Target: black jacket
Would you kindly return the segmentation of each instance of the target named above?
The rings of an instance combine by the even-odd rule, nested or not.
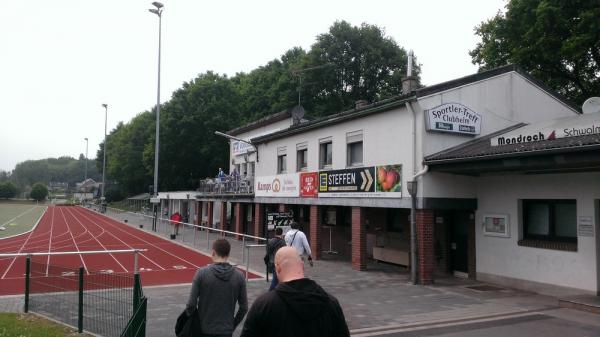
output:
[[[260,296],[253,304],[247,316],[241,336],[246,337],[277,337],[281,336],[290,337],[344,337],[349,336],[349,331],[341,308],[336,298],[326,292],[315,282],[306,278],[278,284],[275,289]]]
[[[273,269],[274,262],[274,258],[277,251],[281,248],[286,246],[285,240],[283,238],[279,237],[275,237],[268,240],[267,246],[268,266]]]

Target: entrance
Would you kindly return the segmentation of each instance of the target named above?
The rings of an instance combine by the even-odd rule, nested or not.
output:
[[[455,276],[468,278],[468,236],[469,212],[455,212],[451,217],[449,226],[450,252],[450,267]]]

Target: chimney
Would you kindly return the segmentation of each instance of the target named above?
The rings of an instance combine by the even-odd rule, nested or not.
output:
[[[402,78],[402,94],[409,94],[414,91],[418,88],[418,84],[417,77],[412,75],[413,69],[413,52],[411,49],[408,54],[407,75],[406,77]]]
[[[355,103],[355,109],[359,109],[368,105],[368,101],[366,100],[357,100]]]

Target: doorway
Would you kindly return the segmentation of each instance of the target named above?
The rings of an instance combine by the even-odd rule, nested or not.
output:
[[[450,242],[450,270],[455,276],[467,278],[469,274],[468,257],[469,253],[468,228],[470,221],[468,212],[453,212],[449,222],[449,235],[448,235]]]

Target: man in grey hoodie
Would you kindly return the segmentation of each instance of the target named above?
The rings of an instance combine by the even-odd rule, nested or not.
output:
[[[193,279],[191,293],[186,308],[187,314],[191,315],[197,305],[200,320],[201,330],[197,335],[203,337],[231,337],[233,332],[239,323],[243,320],[248,308],[246,285],[243,275],[227,262],[231,248],[228,240],[220,239],[213,242],[212,253],[213,264],[209,265],[198,270]],[[236,302],[239,307],[234,317]]]

